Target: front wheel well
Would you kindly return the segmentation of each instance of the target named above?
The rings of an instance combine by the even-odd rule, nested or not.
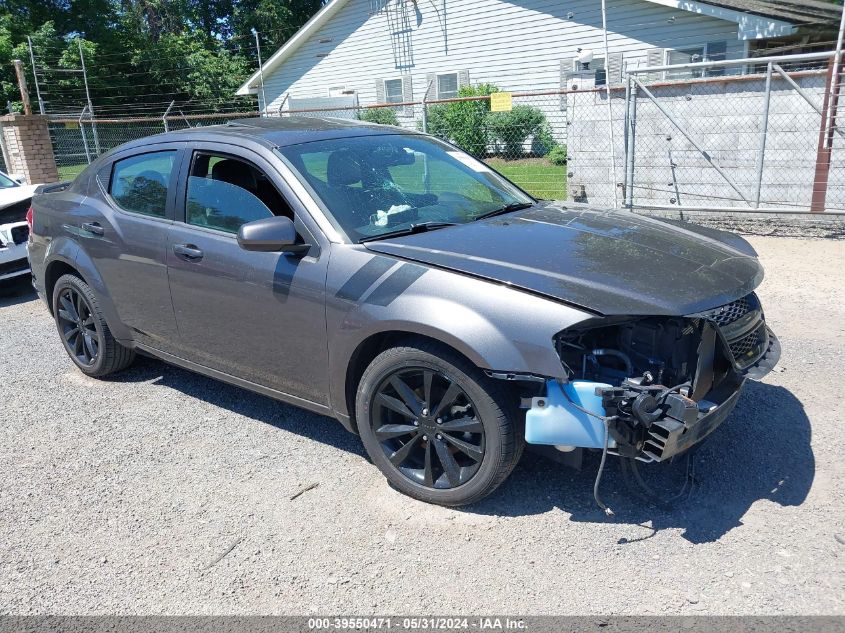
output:
[[[452,346],[435,338],[415,333],[403,331],[387,331],[374,334],[360,343],[353,353],[347,366],[345,390],[346,404],[352,426],[357,432],[357,423],[355,419],[355,403],[357,390],[363,373],[373,360],[381,353],[387,349],[400,346],[411,345],[437,346],[458,355],[472,365],[477,365],[473,361]]]
[[[66,262],[57,260],[50,263],[46,269],[45,278],[45,291],[49,310],[52,314],[53,310],[52,299],[55,286],[59,278],[66,274],[71,274],[76,276],[85,281],[85,280],[78,270]]]

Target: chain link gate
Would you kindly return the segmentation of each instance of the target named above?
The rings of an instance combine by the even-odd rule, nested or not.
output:
[[[620,184],[624,207],[632,209],[743,211],[768,212],[845,212],[845,133],[836,126],[836,107],[841,88],[841,66],[836,78],[832,73],[834,52],[638,68],[627,71],[622,124],[623,138],[618,169],[625,176]]]

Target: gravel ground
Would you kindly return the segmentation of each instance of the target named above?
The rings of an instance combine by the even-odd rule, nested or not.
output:
[[[770,322],[783,343],[782,371],[748,387],[734,415],[697,454],[692,491],[669,510],[649,506],[629,493],[617,461],[611,461],[601,490],[617,516],[607,520],[593,505],[591,491],[597,461],[593,456],[579,473],[527,456],[498,493],[471,508],[455,510],[420,504],[393,491],[364,455],[358,440],[333,421],[145,358],[111,381],[84,378],[66,357],[45,307],[20,283],[4,290],[0,302],[0,613],[112,614],[507,613],[532,614],[845,614],[845,470],[841,461],[845,340],[845,241],[754,237],[769,274],[760,291]],[[645,472],[653,483],[680,484],[683,464]],[[292,494],[317,484],[291,501]]]

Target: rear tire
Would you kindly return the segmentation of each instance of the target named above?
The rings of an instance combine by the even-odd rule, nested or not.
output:
[[[102,377],[124,369],[134,361],[135,351],[122,345],[113,336],[104,318],[98,302],[91,288],[80,278],[71,274],[65,274],[58,279],[54,287],[52,300],[53,312],[60,337],[67,352],[74,364],[85,374],[92,377]]]
[[[393,487],[416,499],[446,506],[458,506],[477,502],[495,490],[512,471],[522,452],[524,438],[514,422],[516,418],[512,394],[465,359],[446,347],[423,341],[385,350],[371,362],[361,378],[356,399],[356,416],[359,432],[368,454]]]

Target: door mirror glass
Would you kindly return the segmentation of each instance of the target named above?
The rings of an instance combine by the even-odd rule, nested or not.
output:
[[[237,239],[239,246],[245,250],[267,252],[284,252],[300,254],[306,253],[312,245],[297,242],[297,234],[294,224],[288,217],[282,216],[268,217],[243,224],[238,228]]]

